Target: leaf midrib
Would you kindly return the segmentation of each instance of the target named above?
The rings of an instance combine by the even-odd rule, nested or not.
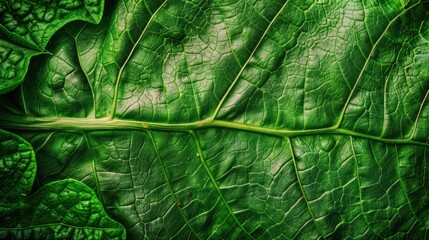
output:
[[[408,144],[429,147],[429,143],[409,138],[389,138],[367,134],[333,126],[324,128],[296,130],[286,129],[277,129],[221,120],[215,120],[207,119],[199,121],[187,123],[161,123],[130,120],[103,118],[96,119],[80,118],[56,117],[49,118],[47,117],[28,117],[6,116],[0,116],[0,124],[3,129],[18,130],[45,131],[86,131],[109,130],[151,130],[166,131],[187,132],[198,129],[215,128],[220,128],[245,131],[250,132],[279,137],[295,137],[313,135],[324,135],[328,134],[339,135],[345,135],[363,138],[377,141],[389,144]]]

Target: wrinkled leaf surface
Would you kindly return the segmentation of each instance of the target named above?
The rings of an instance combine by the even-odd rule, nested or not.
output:
[[[51,182],[42,187],[36,193],[29,195],[36,173],[36,166],[35,155],[30,144],[14,134],[0,130],[0,204],[0,239],[125,239],[125,230],[122,225],[110,218],[105,212],[102,205],[93,190],[80,182],[72,179],[68,179]]]
[[[368,238],[423,239],[428,237],[429,219],[429,98],[429,2],[425,1],[238,1],[109,1],[101,24],[71,24],[57,33],[48,48],[54,55],[34,58],[22,88],[4,98],[0,125],[25,137],[37,149],[38,167],[37,181],[41,184],[65,178],[73,178],[84,182],[96,191],[107,212],[126,227],[129,239],[235,239],[321,239]]]

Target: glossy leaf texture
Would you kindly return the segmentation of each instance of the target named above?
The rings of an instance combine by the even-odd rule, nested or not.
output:
[[[79,181],[68,179],[51,182],[30,195],[30,191],[36,175],[36,166],[35,155],[31,145],[16,135],[0,130],[0,178],[1,182],[0,197],[0,239],[125,239],[125,230],[122,225],[111,219],[105,212],[94,191]]]
[[[28,68],[30,58],[39,54],[47,54],[45,48],[53,34],[66,24],[76,20],[80,20],[92,23],[98,23],[102,18],[104,6],[104,0],[4,0],[0,0],[0,7],[0,93],[6,93],[22,83]]]
[[[326,239],[363,238],[423,239],[429,236],[429,102],[429,1],[264,1],[237,0],[229,1],[110,1],[100,24],[69,24],[58,32],[48,46],[51,56],[37,56],[31,64],[22,88],[2,97],[1,126],[22,136],[32,144],[38,157],[37,180],[41,185],[64,178],[73,178],[83,182],[95,190],[108,213],[125,226],[130,239]]]

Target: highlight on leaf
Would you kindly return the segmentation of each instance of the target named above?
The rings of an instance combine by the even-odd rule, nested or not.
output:
[[[18,76],[25,81],[0,82],[0,115],[0,127],[27,141],[35,150],[34,154],[27,143],[15,148],[28,163],[37,155],[37,173],[26,171],[36,165],[4,164],[10,176],[0,190],[6,199],[18,198],[23,201],[5,201],[2,216],[36,215],[36,210],[57,224],[56,216],[63,215],[77,226],[85,220],[64,213],[65,208],[74,214],[76,209],[104,209],[105,213],[126,229],[128,239],[345,239],[349,238],[426,239],[429,231],[429,67],[429,3],[425,0],[366,1],[264,0],[205,1],[199,0],[157,1],[153,0],[133,1],[111,0],[104,5],[99,1],[67,1],[78,5],[75,17],[100,19],[99,23],[80,21],[60,25],[49,38],[36,31],[37,38],[14,38],[3,18],[0,22],[0,76]],[[43,51],[50,54],[39,54],[41,50],[30,52],[25,41],[46,40]],[[67,237],[82,236],[64,226],[53,229],[54,234],[67,233]],[[57,211],[52,218],[36,200]],[[50,1],[39,8],[57,6],[64,1]],[[56,204],[73,195],[73,205]],[[103,16],[91,10],[92,6],[104,7]],[[111,233],[122,238],[119,227]],[[59,16],[38,14],[43,19]],[[5,152],[5,159],[16,155]],[[10,7],[9,12],[21,10]]]

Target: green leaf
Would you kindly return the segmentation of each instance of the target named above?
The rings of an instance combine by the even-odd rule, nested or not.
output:
[[[41,185],[70,178],[82,181],[94,190],[108,213],[127,228],[127,237],[131,239],[351,239],[423,239],[429,237],[429,68],[429,1],[260,1],[241,0],[233,1],[109,1],[100,24],[73,23],[57,32],[47,48],[52,54],[34,57],[22,87],[1,98],[0,125],[30,141],[38,157],[37,181]]]
[[[43,50],[51,37],[57,30],[69,22],[77,20],[81,20],[93,23],[99,22],[103,14],[104,1],[100,0],[72,0],[68,1],[62,0],[50,0],[52,1],[36,0],[27,1],[19,0],[11,0],[7,1],[3,0],[0,3],[0,11],[2,15],[0,29],[0,35],[7,40],[17,43],[25,47],[33,49]]]
[[[54,0],[50,1],[38,0],[0,0],[0,67],[0,94],[6,93],[22,83],[31,57],[45,52],[45,48],[50,39],[55,32],[66,24],[76,20],[80,20],[92,23],[98,23],[101,19],[103,12],[104,4],[104,0]]]
[[[3,94],[12,90],[19,85],[20,85],[24,78],[27,71],[24,70],[29,67],[30,59],[34,56],[40,54],[40,52],[29,49],[24,48],[8,42],[2,41],[0,44],[0,94]]]
[[[30,144],[25,141],[21,138],[8,132],[0,130],[0,195],[1,199],[0,204],[0,213],[3,215],[13,206],[20,203],[16,201],[29,194],[35,178],[36,170],[36,166],[35,155]]]
[[[0,239],[113,239],[125,239],[125,231],[123,226],[109,218],[105,212],[102,205],[95,194],[90,188],[78,181],[71,179],[56,181],[47,184],[27,198],[32,186],[36,172],[35,155],[30,144],[13,134],[0,130],[0,178],[1,182],[0,195]]]

